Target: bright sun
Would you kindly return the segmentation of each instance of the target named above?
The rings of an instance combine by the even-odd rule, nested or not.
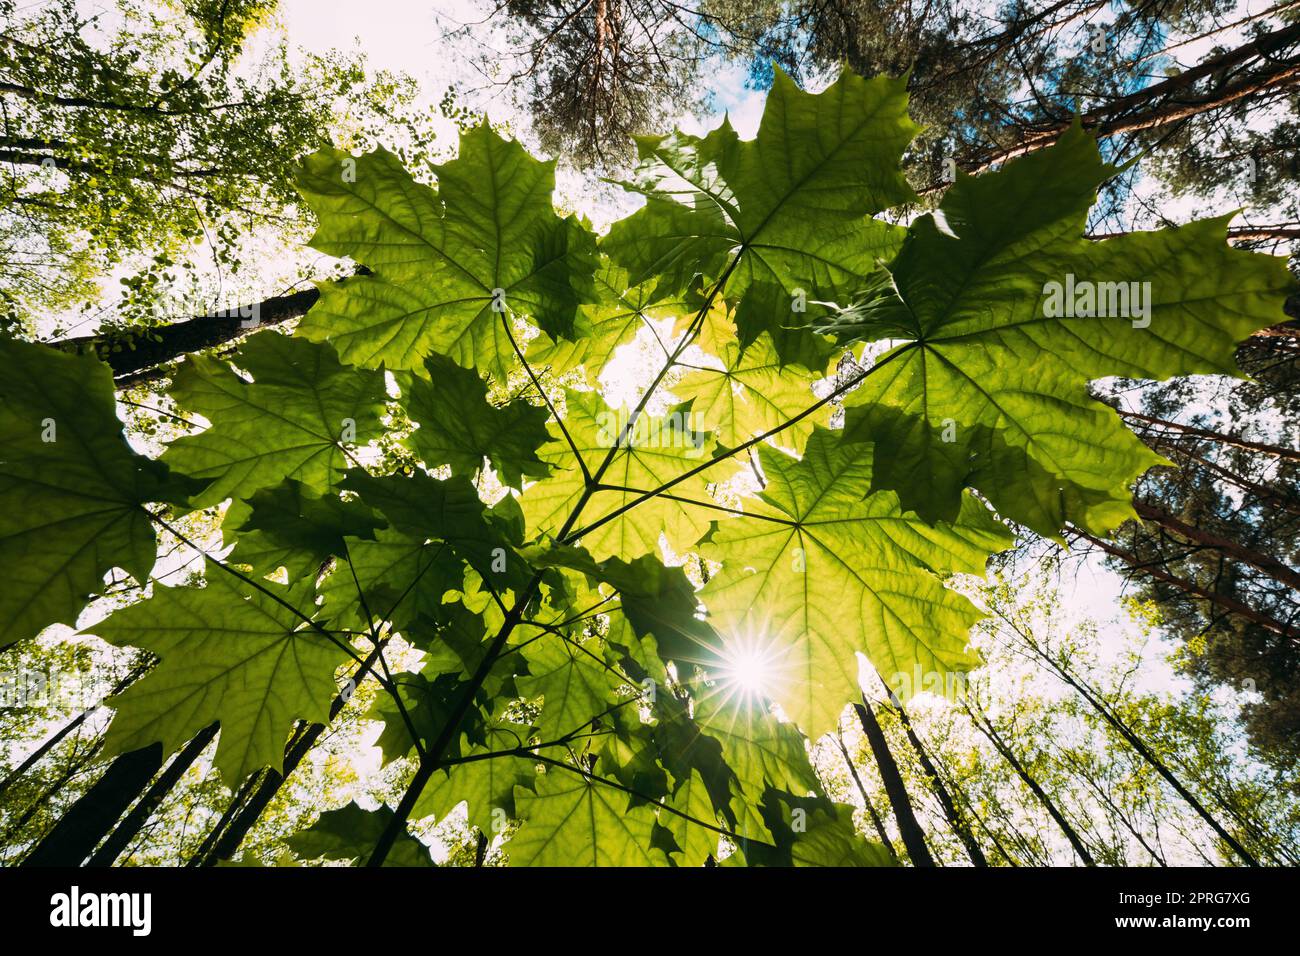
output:
[[[779,677],[779,661],[770,643],[751,637],[731,639],[721,655],[722,661],[719,675],[723,681],[745,696],[754,697],[771,696]]]

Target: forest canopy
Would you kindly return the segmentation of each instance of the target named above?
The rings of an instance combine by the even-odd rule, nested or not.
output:
[[[1293,177],[1252,146],[1253,203],[1228,202],[1210,140],[1291,121],[1299,32],[1288,12],[1124,6],[1096,32],[1092,2],[1014,6],[991,18],[939,5],[920,18],[909,4],[507,3],[438,41],[514,36],[519,59],[487,83],[431,91],[367,51],[295,52],[276,3],[0,3],[3,194],[0,242],[16,265],[0,286],[0,613],[5,671],[0,819],[4,863],[21,865],[754,866],[1295,864],[1300,857],[1297,748],[1296,362]],[[752,129],[726,115],[697,132],[683,110],[710,111],[707,72],[726,66],[764,98]],[[1148,76],[1155,53],[1230,35],[1186,68]],[[504,84],[519,111],[504,122],[484,95]]]

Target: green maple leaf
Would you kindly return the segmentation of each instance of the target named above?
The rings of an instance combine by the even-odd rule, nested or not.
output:
[[[899,169],[900,154],[919,129],[907,116],[906,79],[877,78],[867,81],[847,71],[821,94],[806,94],[778,69],[755,140],[741,141],[728,122],[701,139],[684,133],[637,140],[643,167],[636,188],[647,195],[647,206],[613,226],[601,248],[628,270],[633,284],[655,280],[662,296],[686,290],[697,274],[714,281],[729,274],[724,295],[738,304],[737,317],[742,345],[749,345],[764,329],[776,337],[776,346],[785,361],[809,362],[812,368],[824,367],[827,351],[812,335],[781,330],[807,324],[795,303],[801,289],[804,301],[842,300],[899,248],[903,230],[872,218],[872,214],[914,197]]]
[[[489,836],[499,832],[504,821],[516,818],[515,787],[529,791],[538,777],[533,760],[509,755],[475,760],[482,755],[524,747],[532,730],[526,725],[502,719],[490,721],[486,729],[486,743],[471,747],[467,740],[463,745],[464,761],[435,772],[412,811],[413,818],[433,815],[440,820],[461,803],[467,803],[467,822]]]
[[[717,825],[717,817],[708,789],[698,771],[693,770],[690,776],[679,785],[668,804],[687,816],[667,813],[663,814],[663,821],[671,832],[682,856],[680,866],[702,866],[709,856],[717,856],[719,833],[694,821]]]
[[[537,778],[535,792],[522,788],[515,790],[516,807],[523,824],[505,846],[511,866],[667,866],[667,857],[652,841],[656,821],[655,812],[646,806],[629,807],[627,794],[600,784],[578,773],[554,768]]]
[[[391,808],[382,805],[375,810],[365,810],[353,802],[339,809],[323,812],[311,826],[289,837],[287,843],[294,853],[305,859],[350,860],[366,860],[395,815]],[[383,866],[402,867],[433,867],[433,863],[427,847],[405,829],[399,834]]]
[[[978,661],[966,650],[968,629],[980,615],[967,599],[943,587],[941,574],[982,571],[987,554],[1010,545],[1010,538],[977,500],[967,498],[956,523],[931,526],[901,508],[891,491],[862,496],[871,481],[871,446],[837,444],[837,433],[817,428],[801,461],[764,445],[759,455],[768,484],[745,518],[723,521],[704,550],[724,567],[699,594],[714,625],[747,653],[763,658],[771,672],[772,696],[811,738],[833,729],[844,706],[858,696],[858,652],[863,652],[882,674],[967,670]]]
[[[575,321],[572,339],[554,338],[544,333],[536,337],[527,350],[528,363],[536,368],[548,367],[554,374],[563,374],[579,366],[583,366],[588,384],[595,386],[601,372],[619,347],[632,341],[639,330],[651,322],[691,311],[682,299],[656,300],[651,282],[632,287],[627,272],[605,257],[595,275],[595,290],[599,301],[581,306]]]
[[[523,652],[528,663],[529,676],[517,677],[515,683],[520,695],[526,698],[545,698],[537,724],[543,740],[554,740],[579,730],[611,705],[621,681],[603,660],[593,642],[573,643],[556,635],[550,635],[530,644]]]
[[[685,663],[713,660],[721,642],[715,631],[702,618],[694,586],[680,567],[668,567],[652,555],[643,555],[630,563],[614,557],[598,563],[583,548],[551,544],[531,547],[524,552],[535,566],[567,567],[616,589],[622,618],[638,639],[653,634],[655,655]],[[619,629],[611,624],[617,640]]]
[[[1158,379],[1196,373],[1238,374],[1233,359],[1236,343],[1260,328],[1283,320],[1282,301],[1292,284],[1283,260],[1231,248],[1226,241],[1227,217],[1094,242],[1082,237],[1097,187],[1117,171],[1102,162],[1095,142],[1077,124],[1054,146],[978,178],[962,177],[945,195],[939,210],[912,223],[906,245],[889,266],[889,281],[873,289],[861,306],[826,327],[844,339],[906,339],[847,398],[846,434],[851,438],[877,443],[874,487],[898,491],[903,506],[932,521],[958,514],[962,487],[977,487],[1002,514],[1052,536],[1068,522],[1101,535],[1133,515],[1128,488],[1134,477],[1163,461],[1122,424],[1115,411],[1088,396],[1088,381],[1114,375]],[[1050,282],[1064,286],[1069,275],[1090,284],[1121,282],[1133,313],[1140,296],[1149,308],[1145,316],[1102,315],[1112,309],[1093,303],[1095,315],[1049,316]],[[1149,298],[1127,284],[1149,282]]]
[[[511,590],[522,591],[531,576],[531,570],[518,553],[517,509],[509,496],[491,509],[486,508],[473,484],[460,475],[440,480],[418,472],[410,476],[372,476],[358,469],[349,472],[342,484],[343,489],[358,493],[362,499],[386,518],[393,530],[401,532],[414,541],[444,541],[454,554],[470,565],[500,596]]]
[[[251,336],[235,355],[235,362],[254,377],[251,385],[222,361],[199,355],[189,355],[170,392],[180,405],[203,415],[213,423],[205,432],[173,440],[162,460],[181,473],[211,482],[193,501],[194,507],[205,507],[229,497],[246,498],[289,477],[319,492],[337,489],[340,473],[354,462],[346,446],[378,437],[386,397],[383,374],[342,366],[331,347],[270,331]]]
[[[642,416],[634,423],[631,444],[623,440],[601,480],[606,486],[591,493],[569,534],[607,518],[603,524],[583,535],[581,543],[597,560],[617,555],[628,558],[656,552],[661,532],[675,550],[688,550],[708,530],[708,513],[669,497],[655,497],[614,516],[643,493],[680,476],[707,460],[711,438],[683,427],[682,418]],[[519,501],[531,536],[558,535],[584,495],[587,482],[558,426],[552,429],[552,440],[539,451],[539,456],[554,467],[553,475],[526,488]],[[590,475],[594,476],[623,431],[628,414],[607,407],[596,392],[568,391],[564,425]],[[695,475],[672,488],[674,496],[708,501],[707,479]]]
[[[473,477],[486,457],[507,485],[521,488],[523,476],[546,477],[550,468],[536,456],[536,449],[549,440],[546,410],[517,399],[497,408],[489,402],[486,385],[476,372],[462,368],[444,356],[431,353],[424,362],[427,379],[414,374],[400,377],[405,408],[411,419],[419,425],[409,441],[415,451],[431,467],[450,465],[453,473]]]
[[[802,833],[795,834],[790,851],[793,865],[797,867],[879,867],[896,865],[881,844],[864,839],[856,830],[853,823],[853,806],[844,804],[834,804],[832,813],[814,812]]]
[[[348,537],[343,540],[343,557],[320,588],[325,600],[325,613],[335,626],[367,631],[373,622],[390,621],[403,635],[420,618],[441,620],[445,595],[463,586],[464,565],[449,546],[441,542],[429,542],[392,529],[382,529],[371,539]]]
[[[630,705],[610,709],[601,716],[598,725],[605,732],[586,741],[597,754],[596,771],[602,776],[616,781],[635,793],[631,801],[633,805],[646,805],[665,799],[669,794],[668,774],[659,761],[659,748],[654,736],[654,726],[642,722],[639,713]],[[640,703],[645,698],[629,698]]]
[[[834,804],[822,798],[808,799],[770,790],[762,803],[761,810],[771,835],[768,841],[741,840],[738,853],[727,859],[726,865],[746,864],[760,866],[831,867],[870,867],[895,865],[882,846],[868,841],[858,834],[853,824],[853,806],[844,804]]]
[[[303,622],[315,609],[312,581],[289,588],[263,581],[264,593],[209,563],[205,587],[156,587],[151,597],[114,613],[88,631],[116,645],[138,647],[159,656],[160,662],[151,672],[112,700],[116,712],[104,745],[109,752],[126,752],[160,741],[169,754],[214,721],[220,721],[221,731],[215,762],[227,784],[234,787],[255,769],[282,767],[284,745],[295,721],[328,722],[330,704],[338,692],[334,671],[350,657],[339,645]]]
[[[256,492],[248,501],[233,501],[223,521],[223,538],[237,542],[228,559],[265,573],[284,566],[295,579],[316,571],[331,555],[343,556],[347,537],[373,540],[375,529],[383,527],[384,522],[359,500],[345,501],[334,493],[316,494],[295,479],[286,479],[281,485]]]
[[[332,342],[348,362],[371,367],[420,369],[430,351],[449,355],[463,366],[482,368],[503,379],[517,359],[505,324],[510,314],[525,315],[554,338],[571,338],[578,304],[592,300],[591,277],[596,264],[593,236],[572,216],[562,220],[551,207],[555,164],[532,159],[518,143],[503,140],[486,123],[462,132],[458,159],[437,167],[438,189],[416,183],[394,155],[381,148],[356,159],[341,150],[325,149],[306,158],[297,185],[320,222],[310,245],[332,255],[351,257],[374,273],[322,286],[321,298],[300,325],[303,336]]]
[[[135,454],[124,439],[121,422],[116,416],[112,376],[107,366],[91,356],[73,356],[40,345],[0,339],[0,577],[0,614],[6,625],[0,648],[31,636],[53,622],[74,623],[88,596],[102,589],[104,575],[116,565],[144,583],[155,563],[155,533],[144,504],[149,501],[182,501],[203,485],[169,476],[166,466]]]
[[[693,720],[700,733],[720,743],[722,758],[734,775],[740,791],[739,798],[756,804],[766,788],[775,787],[797,793],[820,792],[820,784],[807,755],[804,738],[793,724],[781,721],[752,702],[726,692],[715,690],[696,699]]]
[[[715,309],[707,318],[701,333],[701,343],[716,342],[716,356],[721,362],[721,368],[696,366],[671,387],[675,395],[690,403],[691,410],[701,416],[704,427],[715,432],[720,444],[733,448],[747,440],[775,429],[812,406],[817,400],[811,387],[823,374],[806,372],[796,366],[784,366],[771,334],[765,331],[743,352],[729,320]],[[800,451],[815,424],[828,424],[830,414],[829,405],[777,433],[776,441]]]

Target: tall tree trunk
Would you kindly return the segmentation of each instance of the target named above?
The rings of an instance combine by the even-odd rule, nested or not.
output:
[[[89,856],[131,804],[140,796],[161,767],[164,757],[162,744],[155,744],[117,756],[94,785],[74,803],[56,825],[37,845],[20,865],[31,867],[78,867]]]
[[[898,855],[886,831],[882,820],[869,796],[841,735],[837,730],[835,738],[846,765],[863,801],[874,828],[882,844],[893,859],[898,861]]]
[[[1087,866],[1092,867],[1097,864],[1080,836],[1042,787],[1028,772],[993,727],[990,721],[983,721],[977,717],[973,708],[966,703],[964,709],[974,724],[993,745],[1040,802],[1060,829],[1080,859]]]
[[[1257,569],[1274,580],[1300,591],[1300,573],[1273,557],[1244,546],[1239,543],[1189,525],[1162,508],[1144,501],[1134,500],[1134,507],[1140,517],[1193,544],[1211,548]]]
[[[186,354],[224,344],[255,330],[303,317],[319,297],[318,289],[312,288],[287,295],[271,297],[260,302],[235,307],[219,315],[196,317],[149,330],[156,339],[148,338],[132,343],[131,347],[110,351],[112,341],[100,336],[87,336],[50,342],[51,347],[77,353],[96,352],[110,365],[119,388],[162,376],[161,366]]]
[[[1295,625],[1278,621],[1234,598],[1214,592],[1195,582],[1176,575],[1161,566],[1141,561],[1129,551],[1072,526],[1069,531],[1129,565],[1131,573],[1145,574],[1213,604],[1225,611],[1236,615],[1282,636],[1296,638],[1300,631]]]
[[[0,842],[9,843],[18,835],[37,812],[58,793],[93,759],[99,748],[97,742],[86,754],[78,756],[74,753],[69,761],[59,774],[57,780],[43,791],[16,820],[11,823],[0,837]]]
[[[1081,121],[1085,128],[1102,137],[1158,128],[1230,105],[1248,97],[1293,86],[1300,77],[1300,65],[1292,60],[1279,60],[1272,55],[1300,40],[1300,24],[1290,24],[1204,61],[1178,74],[1128,95],[1111,100],[1098,109],[1082,114]],[[986,157],[970,171],[977,172],[1006,161],[1051,146],[1069,127],[1070,123],[1056,123],[1046,128],[1022,130],[1020,142],[997,151]],[[1192,90],[1196,82],[1239,67],[1257,58],[1267,64],[1258,70],[1202,92]]]
[[[1167,429],[1198,438],[1248,451],[1256,452],[1277,458],[1300,461],[1300,451],[1268,443],[1247,439],[1237,435],[1205,429],[1118,408],[1117,413],[1125,420],[1138,422],[1163,429]]]
[[[936,865],[925,839],[924,832],[916,818],[908,793],[882,730],[865,696],[861,702],[853,705],[858,716],[876,762],[900,832],[900,836],[914,866],[923,867],[932,867]]]
[[[941,779],[926,749],[916,733],[911,721],[901,703],[896,702],[891,705],[895,712],[941,806],[950,827],[963,844],[973,865],[979,867],[988,867],[988,862],[973,834],[958,810],[948,790]]]
[[[942,765],[942,755],[935,764],[936,771],[947,789],[965,804],[966,814],[986,836],[998,853],[1009,866],[1014,867],[1020,866],[1020,862],[1008,852],[995,832],[985,823],[976,810],[968,794],[964,793],[951,777],[945,775]]]
[[[1233,837],[1173,773],[1118,716],[1095,695],[1089,685],[1056,662],[1033,643],[1027,642],[1032,651],[1065,683],[1073,689],[1156,771],[1225,843],[1249,866],[1259,866],[1258,862],[1237,839]]]
[[[175,757],[126,816],[87,862],[88,867],[110,867],[131,842],[183,775],[194,763],[216,736],[220,725],[215,722],[194,737]]]

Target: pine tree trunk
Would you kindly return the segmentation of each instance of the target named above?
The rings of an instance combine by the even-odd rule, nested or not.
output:
[[[1191,526],[1159,507],[1142,501],[1134,500],[1134,506],[1140,517],[1191,543],[1216,550],[1240,562],[1250,565],[1274,580],[1300,591],[1300,574],[1275,558],[1246,547],[1237,542]]]
[[[1069,531],[1129,565],[1132,573],[1145,574],[1179,589],[1188,594],[1205,600],[1228,612],[1267,629],[1284,637],[1300,638],[1300,628],[1280,622],[1234,598],[1214,592],[1194,582],[1176,575],[1162,567],[1141,561],[1130,552],[1072,526]]]

